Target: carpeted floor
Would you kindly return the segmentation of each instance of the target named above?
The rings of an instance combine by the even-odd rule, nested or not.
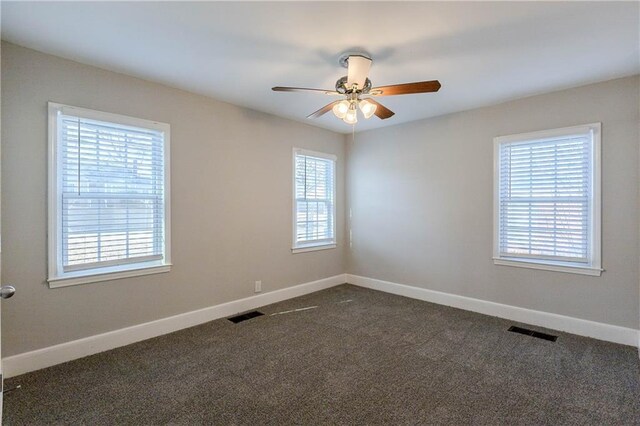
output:
[[[508,424],[640,425],[640,381],[637,349],[532,327],[559,336],[556,343],[506,331],[513,322],[342,284],[331,289],[261,308],[266,315],[236,324],[224,319],[7,380],[6,388],[21,384],[22,389],[5,394],[4,425],[39,424],[216,424],[410,424],[485,425]],[[310,306],[318,308],[276,315],[269,314]]]

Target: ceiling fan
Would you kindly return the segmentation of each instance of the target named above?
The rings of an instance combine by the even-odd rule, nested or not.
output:
[[[374,115],[383,120],[392,117],[395,113],[376,101],[373,97],[436,92],[440,89],[441,85],[437,80],[373,87],[368,75],[373,60],[368,54],[360,53],[345,53],[340,58],[340,64],[347,69],[347,75],[337,80],[334,90],[276,86],[271,89],[278,92],[313,92],[344,97],[344,99],[334,101],[307,116],[307,118],[318,118],[331,110],[336,116],[348,124],[357,124],[357,113],[358,107],[366,119]]]

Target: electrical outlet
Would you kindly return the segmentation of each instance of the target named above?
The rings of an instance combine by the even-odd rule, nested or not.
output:
[[[262,291],[262,283],[259,279],[259,281],[255,281],[255,292],[258,293]]]

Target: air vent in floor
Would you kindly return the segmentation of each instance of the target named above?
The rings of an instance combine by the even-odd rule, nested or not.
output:
[[[554,342],[556,341],[558,336],[556,336],[536,331],[515,326],[511,326],[508,330],[509,331],[526,335]]]
[[[264,315],[263,313],[256,311],[252,311],[243,314],[228,318],[228,320],[234,323],[238,323],[244,321],[257,317]]]

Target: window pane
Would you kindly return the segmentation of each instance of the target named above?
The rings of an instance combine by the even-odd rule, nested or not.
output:
[[[499,155],[499,216],[500,224],[499,239],[500,255],[580,262],[588,263],[590,255],[591,186],[592,140],[588,134],[548,140],[507,143],[500,144]]]
[[[333,233],[334,219],[333,215],[334,195],[334,160],[305,155],[298,153],[295,157],[295,171],[296,223],[295,227],[296,233],[295,244],[302,244],[316,242],[333,241],[334,237]]]
[[[86,269],[100,266],[163,258],[164,247],[164,134],[159,131],[137,128],[64,115],[58,117],[61,183],[62,261],[64,270]]]

